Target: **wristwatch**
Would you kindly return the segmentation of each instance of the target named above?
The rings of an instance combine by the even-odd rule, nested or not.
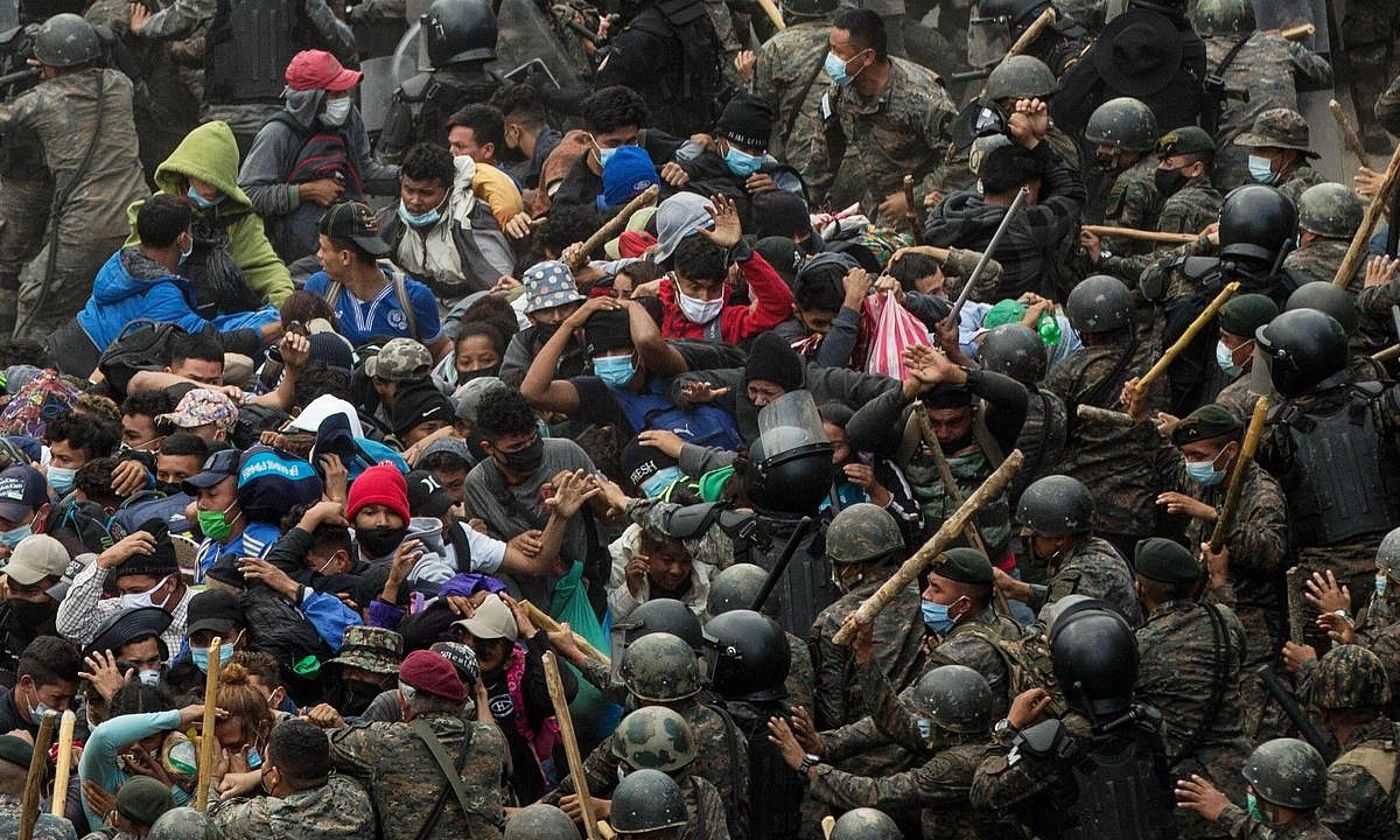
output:
[[[993,728],[993,736],[999,739],[1004,739],[1016,735],[1018,730],[1010,723],[1009,718],[1003,718],[996,723]]]
[[[805,780],[808,776],[810,769],[816,765],[821,763],[821,758],[813,754],[805,754],[796,772],[800,776]]]

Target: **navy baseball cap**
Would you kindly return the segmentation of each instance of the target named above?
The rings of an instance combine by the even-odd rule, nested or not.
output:
[[[191,496],[198,496],[200,490],[215,486],[238,473],[241,452],[233,447],[215,452],[208,456],[200,472],[182,482],[182,491]]]
[[[27,518],[48,501],[46,480],[42,474],[28,466],[15,465],[0,471],[0,517],[11,522],[16,522]]]

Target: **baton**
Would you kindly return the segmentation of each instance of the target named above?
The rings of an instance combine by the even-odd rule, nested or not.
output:
[[[962,308],[980,276],[1012,221],[1023,207],[1028,197],[1028,189],[1023,186],[1018,192],[988,244],[983,250],[973,270],[967,279],[948,317],[956,324]]]

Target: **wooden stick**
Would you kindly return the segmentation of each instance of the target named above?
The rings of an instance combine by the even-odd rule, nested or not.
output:
[[[55,816],[64,817],[66,812],[66,802],[72,766],[72,749],[76,719],[75,713],[71,709],[63,712],[60,721],[56,762],[56,769],[51,808],[51,813]]]
[[[1346,115],[1341,104],[1335,99],[1330,99],[1329,105],[1330,110],[1341,132],[1344,143],[1347,148],[1357,159],[1360,165],[1367,168],[1372,168],[1372,163],[1356,130]]]
[[[589,255],[593,253],[606,242],[611,239],[620,231],[635,212],[655,202],[659,195],[659,188],[654,184],[627,203],[619,212],[606,222],[590,237],[584,243],[577,261],[569,266],[571,270],[578,270],[586,265]]]
[[[1132,417],[1125,413],[1086,404],[1078,404],[1076,408],[1076,414],[1079,420],[1087,422],[1123,427],[1129,427],[1135,424]]]
[[[1295,41],[1301,40],[1310,37],[1316,33],[1316,26],[1312,23],[1304,23],[1281,30],[1279,34],[1286,40]]]
[[[1303,588],[1308,575],[1306,571],[1297,565],[1288,569],[1286,573],[1286,601],[1289,636],[1289,640],[1296,644],[1304,644],[1305,626],[1303,600]]]
[[[1390,197],[1400,176],[1400,146],[1397,146],[1389,161],[1380,187],[1368,206],[1361,225],[1354,235],[1347,252],[1334,278],[1334,284],[1344,288],[1348,286],[1352,277],[1364,259],[1371,235],[1380,219],[1388,211]]]
[[[1082,230],[1102,238],[1107,237],[1113,237],[1166,244],[1185,244],[1193,242],[1199,238],[1197,234],[1154,231],[1112,226],[1098,225],[1083,225]]]
[[[211,640],[208,650],[209,655],[203,704],[203,717],[199,746],[197,784],[195,792],[195,809],[201,812],[208,811],[208,793],[215,757],[215,748],[217,744],[215,733],[218,691],[219,687],[221,639],[216,636]]]
[[[554,632],[562,630],[562,625],[529,601],[525,600],[518,602],[532,623],[549,632]],[[577,633],[571,631],[575,642],[586,656],[599,662],[605,666],[611,667],[610,657],[600,651],[586,639]]]
[[[1400,344],[1396,344],[1390,346],[1375,353],[1371,357],[1374,361],[1382,363],[1387,363],[1400,357]]]
[[[915,183],[914,175],[905,174],[902,181],[902,187],[908,209],[906,215],[911,225],[912,237],[915,245],[921,244],[922,240],[924,221],[921,209],[916,202],[914,193]]]
[[[1026,29],[1008,49],[1000,61],[1004,62],[1009,57],[1023,54],[1036,39],[1041,35],[1044,30],[1055,22],[1057,15],[1053,6],[1045,9]]]
[[[1253,461],[1261,438],[1269,407],[1269,398],[1261,396],[1255,405],[1240,452],[1233,467],[1224,505],[1218,517],[1209,541],[1211,552],[1219,552],[1223,546],[1238,513],[1246,470]]]
[[[580,807],[584,827],[589,840],[599,840],[600,836],[597,820],[588,788],[584,765],[578,746],[567,700],[554,653],[550,651],[542,655],[547,686],[564,747],[569,772]]]
[[[830,840],[836,824],[836,817],[828,815],[821,820],[821,827],[825,840]]]
[[[758,0],[759,4],[778,32],[786,30],[786,24],[782,16],[773,0]]]
[[[1164,373],[1177,356],[1190,344],[1195,337],[1215,316],[1227,300],[1239,290],[1240,283],[1236,281],[1228,283],[1186,329],[1173,345],[1165,350],[1162,356],[1136,384],[1135,389],[1139,394],[1145,393],[1155,379]]]
[[[863,619],[870,620],[877,614],[910,583],[918,578],[928,563],[941,553],[961,532],[973,515],[1003,491],[1025,459],[1022,452],[1018,449],[1012,451],[1005,460],[963,503],[951,516],[946,519],[935,534],[894,572],[877,591],[860,604],[856,611]],[[832,637],[835,644],[846,644],[854,630],[854,624],[845,624]]]
[[[43,715],[34,743],[32,756],[22,794],[21,805],[17,837],[21,840],[32,840],[38,819],[43,784],[47,769],[48,749],[53,737],[57,713],[51,710]]]

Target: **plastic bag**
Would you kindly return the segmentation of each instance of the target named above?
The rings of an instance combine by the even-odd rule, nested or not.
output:
[[[870,334],[869,350],[865,366],[866,372],[903,380],[908,371],[903,361],[903,354],[906,348],[917,345],[930,346],[928,331],[919,319],[902,306],[889,292],[866,296],[864,303],[864,314],[866,323],[873,325]]]

